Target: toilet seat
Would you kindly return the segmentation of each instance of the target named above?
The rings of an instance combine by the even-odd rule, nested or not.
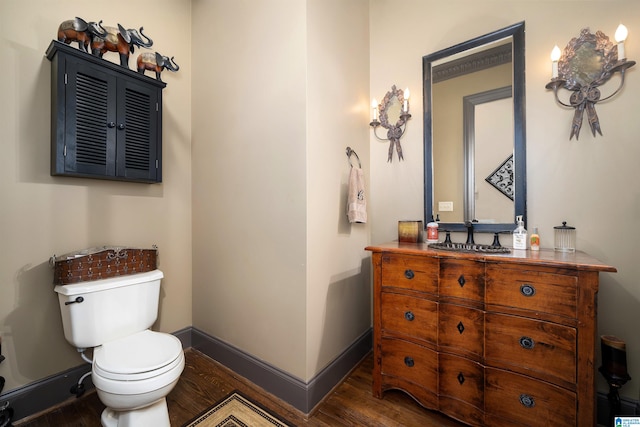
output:
[[[182,345],[179,339],[169,334],[147,330],[106,343],[94,349],[93,373],[103,378],[118,381],[132,381],[149,379],[166,373],[182,363],[184,359]]]

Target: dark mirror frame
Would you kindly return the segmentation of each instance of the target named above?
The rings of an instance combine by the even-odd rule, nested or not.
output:
[[[526,189],[526,141],[525,108],[525,28],[524,21],[502,29],[441,50],[423,57],[423,93],[424,117],[424,226],[434,218],[433,207],[433,154],[432,91],[432,63],[452,55],[509,37],[512,37],[514,127],[514,186],[515,190],[514,203],[514,223],[474,223],[474,230],[480,232],[503,232],[512,231],[515,227],[515,215],[522,215],[526,226],[527,222]],[[440,222],[441,229],[451,231],[467,231],[464,223],[444,223]]]

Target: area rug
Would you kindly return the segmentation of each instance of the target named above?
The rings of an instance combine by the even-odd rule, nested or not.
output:
[[[292,427],[271,414],[266,410],[246,397],[235,391],[230,394],[220,402],[207,409],[191,421],[184,425],[184,427],[190,427],[194,426],[201,427]]]

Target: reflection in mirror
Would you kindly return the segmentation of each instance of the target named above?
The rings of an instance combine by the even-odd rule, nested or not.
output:
[[[401,104],[396,95],[393,95],[390,99],[383,113],[387,113],[387,119],[388,123],[395,124],[400,120],[401,110]]]
[[[438,216],[442,228],[453,231],[465,230],[464,221],[475,221],[474,230],[488,232],[513,230],[515,215],[522,215],[526,224],[526,181],[524,109],[524,22],[511,26],[423,57],[424,88],[425,170],[425,224]]]

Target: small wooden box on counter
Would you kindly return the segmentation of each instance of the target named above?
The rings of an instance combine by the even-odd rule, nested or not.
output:
[[[416,243],[423,242],[423,224],[421,220],[416,221],[398,221],[398,241],[401,242]]]

